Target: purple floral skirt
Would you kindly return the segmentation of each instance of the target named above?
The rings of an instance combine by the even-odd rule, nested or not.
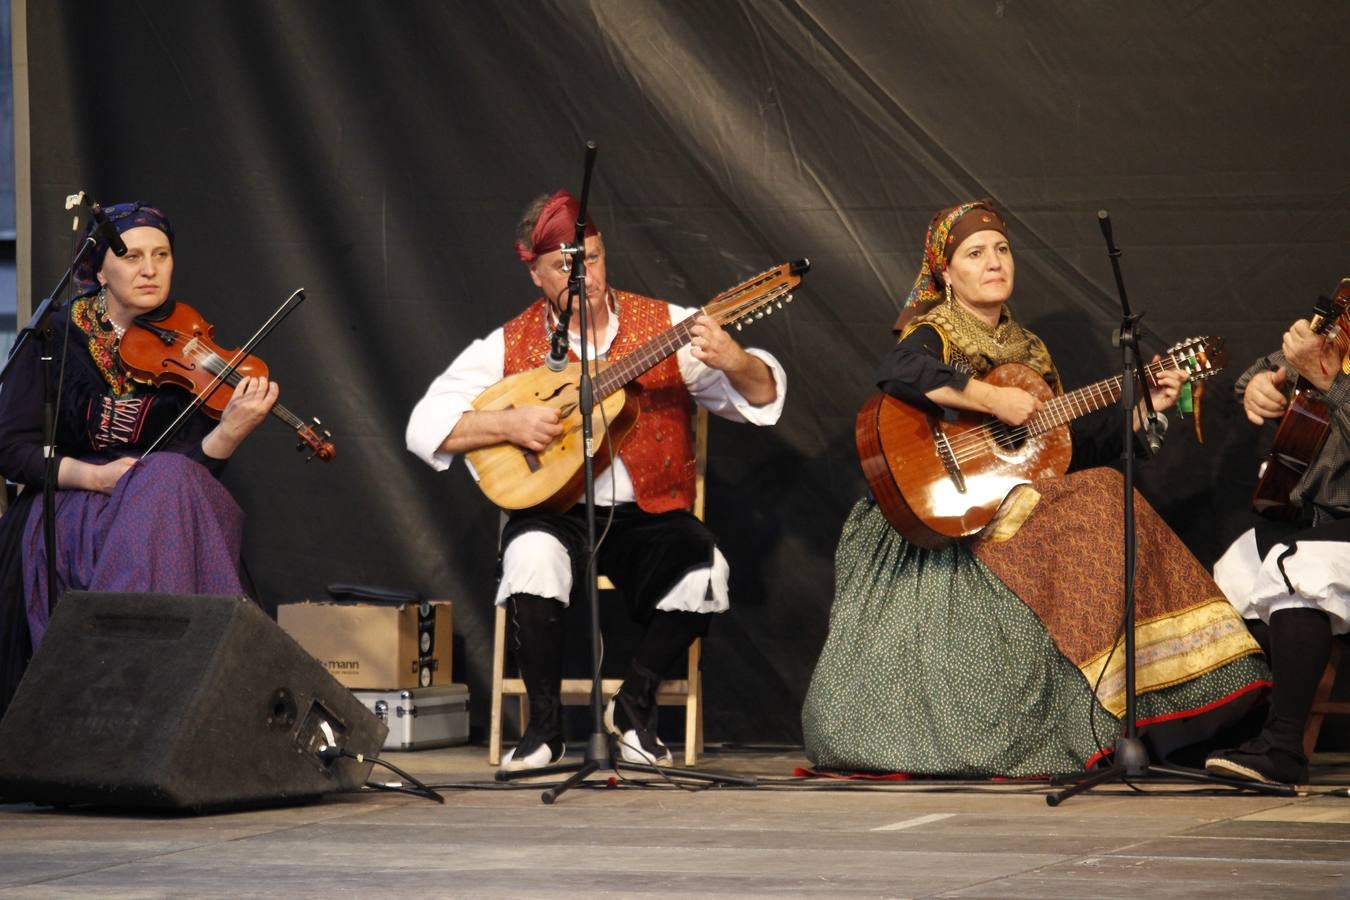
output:
[[[68,590],[231,595],[243,593],[239,565],[244,515],[228,491],[203,465],[179,454],[159,451],[140,461],[120,479],[112,496],[81,490],[56,491],[57,596]],[[48,623],[46,555],[40,498],[34,501],[23,538],[23,585],[33,649],[39,646]]]

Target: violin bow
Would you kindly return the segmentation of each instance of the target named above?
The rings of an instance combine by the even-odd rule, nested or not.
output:
[[[222,370],[212,380],[208,387],[195,396],[193,400],[153,442],[141,456],[142,459],[159,449],[161,445],[173,436],[186,420],[202,406],[205,402],[236,370],[239,365],[252,353],[253,349],[275,329],[305,298],[305,291],[302,287],[295,290],[262,324],[254,334],[233,356]]]

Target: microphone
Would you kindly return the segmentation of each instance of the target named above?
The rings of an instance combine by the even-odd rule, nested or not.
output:
[[[556,313],[556,326],[550,334],[550,351],[545,360],[546,367],[552,372],[561,372],[566,366],[568,362],[569,339],[568,334],[569,323],[573,310],[573,298],[569,294],[566,306],[561,306],[561,311]],[[563,290],[551,301],[555,308],[561,304]],[[563,254],[564,262],[567,258],[566,252]]]
[[[566,367],[568,360],[569,343],[566,324],[560,320],[558,327],[553,330],[550,336],[550,351],[545,360],[545,364],[549,371],[557,373],[562,371]]]
[[[1147,416],[1144,435],[1151,457],[1156,457],[1162,447],[1163,439],[1168,427],[1168,420],[1163,414],[1155,412]]]
[[[107,242],[111,251],[118,257],[124,257],[128,251],[125,243],[116,227],[112,225],[102,207],[93,197],[86,195],[85,199],[95,223],[94,233],[101,239]]]

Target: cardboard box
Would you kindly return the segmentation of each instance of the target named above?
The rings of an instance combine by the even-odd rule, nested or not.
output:
[[[386,605],[308,601],[278,606],[278,623],[342,684],[350,688],[389,690],[451,684],[452,602],[439,600],[412,604]]]

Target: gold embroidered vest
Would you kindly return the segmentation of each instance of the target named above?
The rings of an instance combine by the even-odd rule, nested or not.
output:
[[[926,325],[938,332],[943,344],[943,357],[945,362],[968,371],[976,377],[982,377],[1002,363],[1015,362],[1027,365],[1042,375],[1056,395],[1063,393],[1062,383],[1044,343],[1014,320],[1006,303],[1001,309],[999,323],[992,327],[956,303],[941,303],[910,322],[901,336],[902,340],[918,328]]]

